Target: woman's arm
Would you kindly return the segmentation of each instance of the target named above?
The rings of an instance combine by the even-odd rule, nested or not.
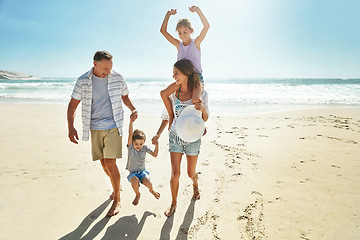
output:
[[[169,118],[173,117],[174,115],[172,107],[171,102],[169,99],[170,95],[180,88],[181,87],[174,82],[171,84],[166,88],[160,92],[161,98],[167,102],[165,103],[164,101],[164,103],[169,115]]]
[[[165,89],[160,92],[161,97],[166,108],[169,116],[169,129],[173,121],[174,115],[174,114],[171,101],[169,97],[171,94],[171,88],[172,84]],[[176,84],[175,86],[177,86]]]
[[[205,123],[208,120],[209,116],[207,111],[201,99],[198,99],[201,101],[194,104],[195,108],[196,109],[202,112],[202,118],[204,121]]]
[[[161,124],[157,132],[153,137],[151,141],[152,141],[152,144],[154,144],[158,142],[158,140],[160,137],[163,131],[168,123],[168,120],[162,120]]]

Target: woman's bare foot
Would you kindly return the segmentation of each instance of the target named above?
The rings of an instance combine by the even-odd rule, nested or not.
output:
[[[114,216],[118,214],[121,206],[120,203],[120,201],[117,201],[113,200],[113,203],[111,207],[106,215],[107,216]]]
[[[112,200],[114,200],[114,192],[112,192],[112,194],[108,197]],[[120,187],[120,191],[123,191],[122,188],[121,184]]]
[[[149,190],[151,194],[152,193],[156,199],[159,199],[160,197],[160,193],[157,192],[153,190]]]
[[[138,205],[140,197],[141,194],[139,193],[140,194],[136,195],[132,203],[134,206]]]
[[[176,204],[171,204],[171,206],[167,209],[166,209],[165,213],[164,211],[165,216],[169,217],[175,212],[176,208]]]
[[[204,131],[203,136],[206,135],[207,131],[207,128],[205,128]]]
[[[198,187],[194,187],[194,192],[193,199],[195,200],[199,200],[200,198],[200,193]]]

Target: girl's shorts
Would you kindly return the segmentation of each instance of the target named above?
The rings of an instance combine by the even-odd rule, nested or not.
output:
[[[201,83],[204,85],[204,79],[202,73],[198,73]]]

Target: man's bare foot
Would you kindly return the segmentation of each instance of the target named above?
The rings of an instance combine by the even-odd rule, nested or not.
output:
[[[134,206],[138,205],[140,197],[141,194],[139,193],[140,194],[136,195],[132,203]]]
[[[117,201],[113,200],[113,203],[110,209],[106,215],[107,216],[114,216],[118,214],[121,206],[120,203],[120,201]]]
[[[157,192],[153,190],[151,190],[153,191],[149,190],[151,194],[152,193],[156,199],[159,199],[160,197],[160,193]]]
[[[171,204],[171,206],[167,209],[166,209],[164,213],[165,215],[165,216],[169,217],[174,213],[176,209],[176,205],[175,204]]]
[[[199,200],[200,198],[200,193],[198,187],[194,187],[194,192],[193,199],[195,200]]]

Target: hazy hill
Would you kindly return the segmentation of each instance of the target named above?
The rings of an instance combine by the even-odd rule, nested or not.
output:
[[[15,72],[10,71],[6,71],[0,70],[0,79],[4,79],[21,80],[29,80],[40,79],[38,78],[27,74]]]

